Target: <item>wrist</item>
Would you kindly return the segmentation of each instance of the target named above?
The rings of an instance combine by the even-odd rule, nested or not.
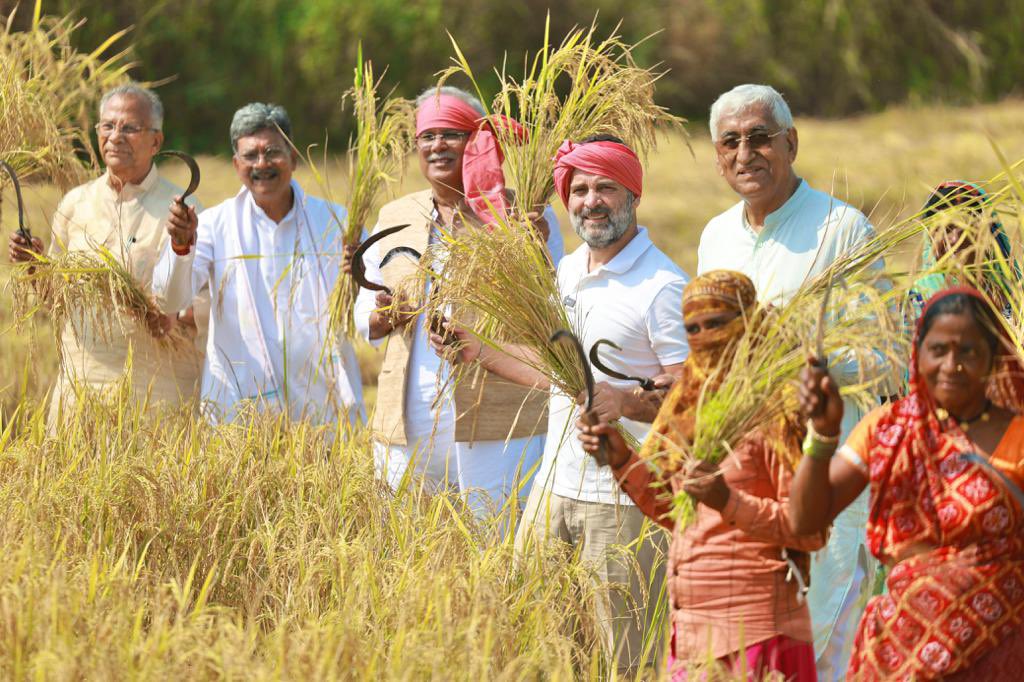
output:
[[[804,455],[814,460],[827,461],[831,459],[838,447],[839,436],[836,428],[836,435],[832,436],[824,435],[816,431],[812,422],[808,420],[807,429],[807,434],[804,440],[802,450]]]

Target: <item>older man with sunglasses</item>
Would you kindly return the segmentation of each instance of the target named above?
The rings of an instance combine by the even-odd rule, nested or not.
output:
[[[164,110],[157,94],[136,84],[125,84],[106,92],[101,98],[96,129],[99,150],[106,169],[103,175],[66,193],[53,217],[49,254],[55,256],[65,252],[94,252],[102,248],[129,271],[139,286],[148,291],[155,264],[167,239],[166,226],[195,224],[197,203],[190,197],[185,207],[176,201],[184,191],[161,176],[154,159],[162,147]],[[160,341],[177,326],[190,340],[196,336],[196,317],[204,328],[208,299],[187,299],[164,315],[152,316],[147,329],[129,322],[110,333],[99,333],[85,316],[77,316],[60,331],[62,357],[49,417],[52,426],[76,403],[80,387],[102,390],[116,385],[127,374],[134,400],[173,407],[192,401],[196,395],[202,359],[198,344],[171,350]],[[28,262],[44,249],[38,237],[30,241],[14,232],[9,243],[11,261]],[[201,313],[194,316],[193,303]]]
[[[342,264],[341,226],[345,218],[345,208],[305,193],[292,176],[299,156],[290,142],[291,122],[283,106],[254,102],[236,110],[230,128],[234,167],[243,187],[235,196],[200,214],[197,232],[168,227],[174,242],[194,245],[186,256],[166,247],[154,277],[154,287],[172,308],[195,291],[210,290],[213,302],[202,390],[204,413],[213,421],[230,421],[251,410],[285,414],[316,423],[338,422],[339,430],[362,417],[362,387],[355,351],[347,341],[335,339],[328,331],[328,301]]]
[[[798,136],[789,107],[781,95],[770,86],[746,84],[725,93],[711,106],[710,126],[719,172],[742,200],[709,222],[701,236],[698,253],[698,273],[724,269],[741,271],[752,279],[763,302],[784,305],[804,283],[825,271],[833,261],[875,236],[869,220],[859,211],[824,192],[812,188],[792,168],[798,151]],[[876,564],[863,550],[868,498],[864,496],[836,519],[828,546],[816,557],[811,570],[812,584],[808,598],[814,629],[820,679],[843,679],[863,601],[860,597],[872,584]],[[840,382],[857,382],[859,367],[838,357],[831,365]],[[847,403],[843,425],[844,437],[862,416],[856,405]],[[880,259],[874,266],[881,271],[885,265]]]

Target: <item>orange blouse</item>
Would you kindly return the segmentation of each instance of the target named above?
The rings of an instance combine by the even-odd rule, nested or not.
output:
[[[688,528],[675,528],[670,516],[671,496],[659,479],[635,453],[623,467],[613,470],[622,488],[646,515],[673,531],[668,564],[668,586],[675,637],[675,658],[682,661],[722,657],[781,634],[806,643],[813,640],[809,613],[786,555],[806,572],[808,562],[806,554],[825,545],[826,535],[796,536],[791,532],[786,507],[792,473],[759,437],[747,437],[720,465],[731,491],[728,503],[721,512],[699,504],[695,520]],[[674,494],[683,490],[681,476],[672,476],[668,486]]]

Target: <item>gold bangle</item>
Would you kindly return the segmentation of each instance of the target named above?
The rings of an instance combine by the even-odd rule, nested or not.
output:
[[[827,445],[838,445],[840,437],[839,432],[834,436],[826,436],[821,434],[814,429],[813,423],[809,418],[806,423],[807,431],[807,437],[817,442]]]
[[[813,437],[809,431],[804,441],[802,450],[804,454],[812,459],[825,461],[830,460],[837,450],[837,442],[829,443],[823,442]]]

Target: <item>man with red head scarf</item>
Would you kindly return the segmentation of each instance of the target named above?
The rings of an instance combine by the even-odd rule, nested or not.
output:
[[[491,376],[483,382],[462,380],[452,389],[447,380],[451,367],[432,350],[422,315],[406,314],[417,306],[403,305],[391,310],[394,299],[383,292],[375,298],[360,296],[356,304],[356,321],[372,344],[388,343],[378,382],[377,406],[372,421],[378,472],[395,488],[409,471],[422,476],[429,488],[453,487],[467,492],[471,506],[479,513],[500,509],[515,489],[524,499],[528,486],[522,484],[543,450],[545,397]],[[374,244],[363,257],[368,279],[383,283],[395,292],[406,277],[415,272],[417,263],[408,255],[426,253],[428,245],[459,221],[490,222],[496,212],[507,211],[511,203],[501,167],[502,154],[480,101],[455,87],[430,88],[417,99],[416,136],[419,169],[431,188],[395,200],[381,208],[375,230],[408,223],[406,228]],[[549,208],[533,217],[542,230],[550,228],[547,245],[556,264],[564,251],[555,213]],[[502,121],[500,125],[515,126],[514,122]]]
[[[584,243],[560,262],[557,275],[560,294],[585,350],[601,339],[609,339],[621,348],[604,357],[606,364],[624,374],[655,378],[665,387],[681,374],[688,351],[680,302],[688,276],[651,242],[647,229],[637,225],[636,209],[642,194],[642,168],[634,151],[614,137],[600,136],[579,143],[565,142],[557,154],[554,175],[556,188],[567,208],[574,229]],[[516,536],[518,552],[527,552],[539,541],[561,541],[576,549],[606,584],[629,585],[629,594],[613,588],[602,601],[599,615],[608,647],[618,656],[619,669],[626,674],[639,666],[644,632],[649,630],[657,598],[648,605],[647,595],[660,593],[663,571],[658,565],[655,538],[661,538],[626,494],[621,493],[609,468],[599,468],[573,435],[583,396],[566,396],[551,388],[547,437],[543,458]],[[616,421],[642,442],[658,409],[664,391],[637,391],[635,383],[606,375],[595,368],[596,389],[594,407],[603,423]],[[517,359],[528,356],[527,349],[489,349],[459,332],[466,345],[459,356],[462,362],[478,361],[492,373],[525,385],[549,386],[546,379]]]

